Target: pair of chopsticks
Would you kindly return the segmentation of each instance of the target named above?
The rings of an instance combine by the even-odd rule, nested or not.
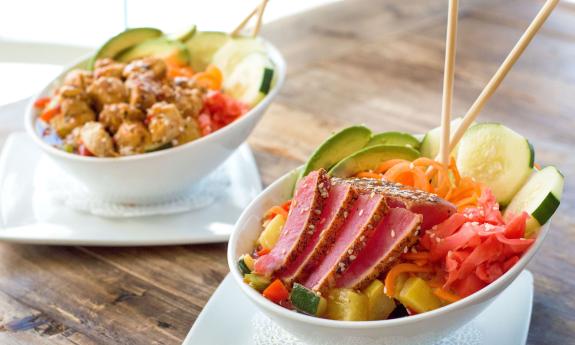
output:
[[[261,29],[263,14],[266,8],[267,4],[269,0],[263,0],[260,4],[249,13],[231,33],[232,36],[237,36],[250,20],[257,14],[256,24],[252,33],[253,38],[254,37],[258,36]]]
[[[447,165],[449,161],[449,154],[455,148],[465,132],[477,117],[487,102],[499,86],[510,70],[520,57],[534,37],[548,18],[560,0],[547,0],[521,37],[472,105],[467,112],[457,130],[451,136],[450,128],[454,74],[455,52],[455,46],[457,27],[458,5],[458,0],[449,0],[448,19],[446,41],[446,48],[443,93],[442,104],[440,149],[438,157],[441,163]]]

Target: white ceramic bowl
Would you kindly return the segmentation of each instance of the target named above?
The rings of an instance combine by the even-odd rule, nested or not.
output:
[[[277,94],[285,79],[285,62],[279,51],[272,45],[266,42],[269,56],[274,63],[277,75],[274,87],[266,97],[253,108],[241,117],[225,127],[209,135],[192,142],[173,148],[139,155],[111,158],[85,157],[60,150],[46,143],[37,132],[35,128],[37,113],[33,106],[33,101],[28,106],[25,116],[25,124],[26,130],[40,148],[68,175],[76,179],[98,198],[123,203],[146,203],[166,201],[183,192],[191,185],[215,170],[221,164],[244,142]],[[59,85],[66,72],[73,68],[85,66],[88,59],[84,60],[68,69],[46,86],[32,100],[51,95],[52,90]]]
[[[297,171],[293,170],[279,179],[261,193],[245,210],[237,222],[228,244],[228,263],[234,280],[242,291],[259,309],[283,328],[307,343],[320,345],[351,344],[365,345],[372,344],[420,344],[430,344],[466,324],[479,314],[508,286],[513,282],[538,250],[549,231],[549,223],[543,227],[535,243],[511,269],[490,285],[474,294],[455,303],[433,311],[413,316],[391,320],[355,322],[351,321],[336,321],[313,317],[291,311],[269,301],[242,281],[242,276],[237,267],[237,261],[241,255],[252,251],[255,242],[261,231],[261,217],[271,206],[279,204],[290,198],[297,176]]]

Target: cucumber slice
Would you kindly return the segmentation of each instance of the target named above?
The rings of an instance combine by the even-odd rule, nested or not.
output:
[[[255,105],[268,94],[271,88],[274,75],[274,70],[272,62],[266,56],[260,53],[255,53],[247,56],[236,66],[234,71],[226,77],[224,77],[223,90],[234,98],[243,102],[251,106]]]
[[[191,39],[195,34],[197,30],[197,25],[193,25],[184,31],[167,36],[170,40],[179,41],[183,43],[184,43]]]
[[[324,314],[327,306],[327,302],[326,299],[320,296],[313,291],[308,289],[302,285],[295,283],[292,289],[290,296],[290,300],[293,306],[299,311],[306,314],[316,316],[320,316]]]
[[[528,213],[532,217],[527,221],[526,234],[527,238],[537,233],[538,229],[549,220],[559,206],[562,195],[564,184],[564,177],[556,167],[548,166],[539,171],[534,172],[513,198],[504,213],[504,217],[508,219],[517,214],[524,211]]]
[[[117,56],[116,59],[121,62],[129,62],[136,59],[151,56],[165,59],[168,58],[176,61],[183,65],[187,65],[191,59],[186,45],[178,41],[171,40],[164,37],[161,37],[143,42],[133,47]]]
[[[533,167],[533,148],[525,138],[512,130],[500,124],[494,123],[483,123],[472,126],[463,137],[460,143],[457,158],[457,165],[461,174],[465,176],[470,176],[491,188],[501,206],[508,204],[530,175]]]
[[[196,32],[195,35],[185,42],[189,50],[191,58],[190,65],[194,71],[204,71],[209,64],[211,63],[214,53],[228,41],[230,37],[227,33],[221,32],[212,32],[204,31],[202,32]]]
[[[239,37],[237,38],[230,39],[217,50],[213,56],[212,63],[216,65],[222,72],[225,81],[235,70],[237,65],[244,60],[245,57],[254,53],[259,53],[267,57],[267,51],[263,41],[258,38]]]
[[[364,148],[370,139],[371,135],[371,130],[364,126],[351,126],[336,133],[331,136],[315,150],[304,166],[301,176],[305,176],[312,171],[322,168],[328,170],[344,158]]]
[[[128,29],[121,33],[111,38],[103,45],[98,50],[89,64],[89,69],[93,69],[94,64],[97,59],[106,58],[113,58],[128,49],[145,41],[160,37],[164,34],[159,29],[145,27],[143,28],[138,28]]]
[[[441,127],[436,127],[426,133],[421,143],[420,149],[422,156],[434,159],[439,154],[440,144],[441,131]],[[452,133],[458,128],[463,118],[459,117],[451,121],[451,124],[450,128]],[[459,146],[457,145],[450,155],[456,158]]]
[[[420,157],[420,153],[413,148],[401,146],[377,145],[375,146],[365,148],[347,157],[334,166],[329,172],[330,175],[337,177],[350,177],[362,171],[373,170],[375,169],[384,162],[391,159],[403,159],[412,161]]]
[[[419,140],[412,135],[407,133],[401,132],[385,132],[373,135],[370,140],[366,146],[367,147],[378,145],[382,145],[405,146],[410,147],[415,149],[419,149],[420,145]]]

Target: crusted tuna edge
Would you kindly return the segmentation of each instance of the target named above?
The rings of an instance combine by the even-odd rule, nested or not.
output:
[[[351,256],[357,256],[357,253],[364,248],[370,235],[374,233],[377,225],[382,220],[388,209],[388,207],[384,197],[382,197],[373,211],[369,218],[369,221],[363,226],[358,235],[346,248],[346,249],[336,264],[323,277],[312,289],[325,294],[329,288],[335,286],[336,279],[336,275],[345,271],[351,261],[352,261]]]
[[[358,195],[355,189],[352,185],[348,190],[346,197],[343,201],[335,217],[330,224],[326,226],[321,235],[319,240],[310,256],[305,260],[297,271],[290,277],[284,278],[284,281],[289,284],[295,282],[293,281],[301,282],[306,279],[309,274],[317,265],[319,261],[331,247],[343,224],[353,204],[357,199]]]
[[[279,269],[274,272],[275,274],[279,274],[289,266],[304,249],[307,245],[309,240],[312,236],[314,231],[315,231],[320,220],[320,215],[313,211],[318,210],[323,210],[324,203],[327,198],[330,187],[329,177],[324,169],[320,169],[319,174],[318,183],[316,184],[312,202],[309,210],[309,214],[302,233],[290,249],[287,257],[285,257],[283,262]]]
[[[419,219],[410,232],[406,233],[402,239],[396,245],[393,250],[376,265],[371,269],[370,273],[366,275],[360,280],[354,284],[351,288],[360,290],[366,287],[375,279],[383,273],[388,271],[399,259],[401,255],[405,250],[410,248],[417,243],[422,219],[421,215],[417,215]]]

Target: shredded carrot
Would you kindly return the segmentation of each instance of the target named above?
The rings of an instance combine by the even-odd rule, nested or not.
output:
[[[453,303],[461,299],[461,297],[457,296],[457,295],[439,287],[437,287],[433,289],[433,293],[439,298],[444,301],[451,303]]]
[[[386,294],[392,298],[395,294],[395,290],[396,280],[400,274],[405,273],[425,273],[432,272],[433,268],[424,266],[423,267],[410,263],[400,263],[392,267],[387,274],[384,282]]]
[[[258,257],[260,257],[268,254],[271,250],[267,248],[263,247],[258,251],[256,252],[258,253],[256,253]]]
[[[274,217],[279,214],[283,216],[283,217],[287,219],[288,213],[283,207],[279,206],[272,206],[265,214],[265,218],[269,219]]]
[[[289,212],[291,205],[292,201],[291,199],[287,201],[281,205],[282,208],[288,212]]]
[[[463,208],[477,205],[477,201],[481,193],[481,184],[468,177],[462,177],[459,172],[456,165],[455,160],[451,158],[449,165],[445,166],[434,160],[426,157],[422,157],[411,162],[401,159],[392,159],[384,162],[374,171],[364,171],[357,174],[356,177],[365,178],[382,178],[388,181],[398,183],[431,193],[435,194],[451,202],[460,208]]]
[[[222,73],[219,68],[214,65],[210,64],[204,72],[197,73],[194,77],[194,79],[199,85],[212,90],[217,90],[221,89],[222,83],[223,78]]]

